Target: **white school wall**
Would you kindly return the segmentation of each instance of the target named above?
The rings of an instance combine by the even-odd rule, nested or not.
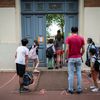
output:
[[[16,42],[16,36],[15,21],[15,8],[0,8],[0,70],[8,70],[15,69],[14,62],[14,57],[16,46],[17,45]]]
[[[0,8],[0,71],[15,71],[15,54],[16,48],[20,45],[21,35],[21,22],[20,7],[20,0],[16,0],[16,6],[14,7],[8,7],[8,8],[6,7]]]
[[[100,47],[100,7],[85,7],[84,10],[84,35],[86,39],[89,37],[93,39],[97,46],[98,44]]]

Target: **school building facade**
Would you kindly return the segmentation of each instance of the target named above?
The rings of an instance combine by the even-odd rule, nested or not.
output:
[[[20,44],[21,43],[20,40],[25,37],[28,38],[29,42],[29,45],[31,45],[34,39],[36,39],[38,36],[41,40],[40,46],[40,50],[38,51],[43,52],[39,54],[41,65],[44,66],[45,66],[46,59],[45,54],[46,37],[45,18],[45,14],[54,13],[64,14],[65,18],[65,38],[70,31],[70,28],[73,26],[78,26],[79,30],[79,34],[85,37],[85,41],[88,37],[94,38],[93,39],[96,44],[96,45],[100,45],[100,4],[100,0],[0,0],[0,71],[11,71],[15,70],[15,57],[14,57],[16,49]],[[43,42],[42,40],[43,38]]]

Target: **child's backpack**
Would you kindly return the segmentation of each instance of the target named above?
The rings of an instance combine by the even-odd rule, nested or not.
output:
[[[25,72],[25,74],[23,76],[23,85],[26,86],[27,86],[33,83],[33,81],[34,81],[32,72]]]
[[[95,60],[94,67],[97,72],[99,72],[100,70],[100,60],[97,59],[98,58],[92,57],[95,58]]]
[[[52,58],[54,56],[54,52],[52,46],[50,46],[50,47],[46,49],[46,57],[48,58]]]
[[[37,52],[36,54],[37,47],[32,46],[32,47],[29,52],[29,56],[28,54],[29,59],[33,59],[37,58]]]
[[[86,59],[85,63],[89,68],[90,66],[90,58],[88,56],[88,50],[86,52]],[[96,54],[95,55],[98,60],[98,57],[99,54],[98,50],[99,52],[98,47],[94,45],[90,45],[92,46],[88,47],[88,49],[93,48],[91,47],[94,46],[95,51],[96,49]]]

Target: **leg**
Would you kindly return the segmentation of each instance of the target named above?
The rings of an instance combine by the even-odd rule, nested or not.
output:
[[[58,69],[60,65],[60,56],[61,55],[57,54],[57,65]]]
[[[52,62],[52,58],[49,58],[48,61],[48,69],[53,69]]]
[[[82,82],[81,84],[82,78],[81,72],[82,60],[78,58],[76,60],[76,67],[77,79],[77,91],[81,92],[82,90],[82,84],[81,86]]]
[[[23,87],[23,77],[20,77],[19,75],[19,79],[20,91]]]
[[[92,78],[95,86],[98,88],[97,78],[98,74],[99,73],[94,70],[92,70],[91,75],[92,73]]]
[[[39,63],[39,59],[37,57],[36,62],[35,70],[36,68],[37,70]]]
[[[72,58],[71,57],[68,61],[68,90],[73,92],[73,87],[74,75],[74,62]]]
[[[26,65],[16,64],[17,75],[19,76],[19,84],[21,90],[23,87],[23,76],[25,72],[25,66]]]
[[[100,69],[99,71],[98,80],[100,80]]]

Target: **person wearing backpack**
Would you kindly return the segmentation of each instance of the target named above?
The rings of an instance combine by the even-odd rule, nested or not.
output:
[[[98,92],[99,90],[98,83],[97,82],[99,71],[100,63],[96,60],[98,60],[95,54],[96,54],[96,49],[94,48],[90,48],[89,52],[90,54],[90,62],[91,74],[93,81],[94,85],[92,86],[90,86],[91,91],[94,92]]]
[[[39,72],[38,67],[39,63],[38,52],[39,45],[37,40],[34,40],[34,42],[31,49],[30,49],[29,53],[28,57],[29,55],[29,59],[33,60],[33,64],[34,72]]]
[[[90,53],[89,52],[90,48],[94,48],[96,51],[95,55],[98,56],[97,52],[98,54],[97,47],[96,48],[95,44],[92,39],[93,38],[88,38],[87,41],[88,47],[87,45],[86,55],[86,59],[85,63],[89,68],[90,66]]]
[[[54,59],[55,49],[53,41],[53,39],[49,39],[47,45],[46,51],[47,63],[48,69],[53,69],[54,65]]]

